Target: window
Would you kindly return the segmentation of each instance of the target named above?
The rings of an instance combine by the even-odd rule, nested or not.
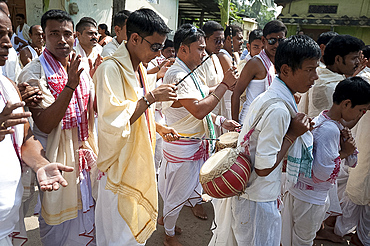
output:
[[[146,0],[150,3],[155,4],[159,4],[159,0]]]
[[[324,13],[331,14],[336,14],[338,6],[336,5],[310,5],[309,8],[308,13],[313,13],[326,14]]]

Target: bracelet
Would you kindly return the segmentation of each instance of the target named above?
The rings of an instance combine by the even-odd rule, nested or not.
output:
[[[73,91],[75,91],[75,88],[73,88],[67,85],[64,86],[72,90]]]
[[[155,101],[156,103],[156,99],[154,95],[150,90],[149,93],[153,98],[154,100],[153,104]]]
[[[143,97],[142,97],[148,108],[149,108],[151,104],[150,103],[144,95]]]
[[[213,92],[209,95],[213,95],[218,101],[219,102],[220,102],[220,98]]]
[[[226,119],[224,116],[217,115],[215,121],[215,125],[220,126],[220,128]]]
[[[223,81],[219,84],[224,84],[227,88],[229,91],[230,87]]]
[[[291,137],[290,137],[287,135],[286,135],[283,137],[289,141],[287,142],[290,142],[291,146],[294,142]]]

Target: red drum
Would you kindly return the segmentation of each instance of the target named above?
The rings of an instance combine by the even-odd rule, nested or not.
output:
[[[200,171],[200,182],[205,192],[209,195],[215,198],[225,198],[243,194],[247,186],[251,171],[251,163],[249,157],[238,150],[233,148],[226,148],[216,153],[205,162]]]

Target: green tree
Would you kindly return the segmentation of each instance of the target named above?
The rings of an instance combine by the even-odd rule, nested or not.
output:
[[[252,1],[245,0],[239,1],[241,0],[231,0],[235,5],[237,7],[238,11],[239,14],[243,14],[250,17],[251,18],[255,18],[258,23],[259,27],[262,28],[264,27],[266,23],[274,19],[275,19],[276,10],[267,10],[272,6],[273,8],[273,0],[250,0]]]

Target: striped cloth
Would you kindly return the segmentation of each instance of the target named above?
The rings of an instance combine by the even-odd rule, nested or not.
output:
[[[264,49],[257,55],[259,57],[263,64],[267,72],[268,86],[266,84],[266,89],[270,86],[275,76],[275,70],[274,65],[269,58],[266,53]]]
[[[62,129],[70,129],[78,126],[79,132],[79,141],[86,141],[88,137],[88,120],[87,116],[89,96],[89,78],[86,77],[85,73],[81,73],[80,78],[80,82],[74,92],[64,116],[62,120]],[[56,60],[52,54],[45,48],[42,54],[39,58],[42,65],[44,69],[47,80],[50,90],[52,94],[56,99],[63,90],[66,85],[68,81],[68,74],[67,72],[58,60]]]

